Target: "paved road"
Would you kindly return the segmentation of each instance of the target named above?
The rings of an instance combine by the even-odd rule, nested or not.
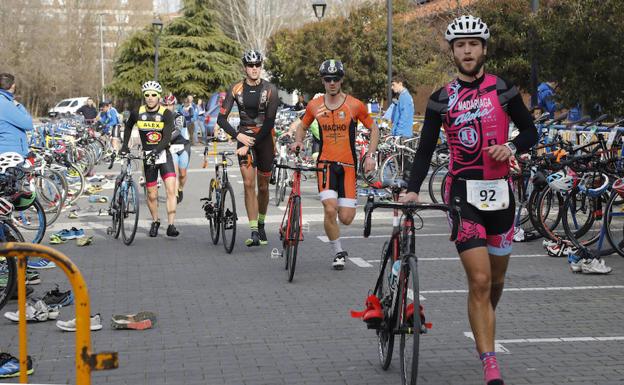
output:
[[[143,222],[131,248],[107,237],[108,218],[87,213],[97,211],[98,204],[80,203],[84,217],[71,220],[64,215],[54,230],[73,225],[83,227],[96,238],[94,245],[81,249],[70,242],[57,247],[79,266],[88,284],[93,312],[102,313],[105,329],[92,333],[94,351],[119,351],[120,369],[92,374],[95,384],[399,384],[398,350],[389,371],[380,370],[374,333],[366,329],[361,321],[349,317],[349,310],[363,308],[363,301],[376,276],[381,245],[390,228],[390,219],[382,214],[374,221],[373,238],[362,239],[362,219],[343,231],[343,245],[352,256],[343,272],[332,271],[329,247],[323,238],[322,217],[314,183],[308,180],[304,187],[303,212],[310,226],[300,250],[294,283],[286,283],[282,259],[270,259],[271,249],[279,246],[276,230],[284,209],[269,207],[269,247],[249,249],[242,244],[248,232],[245,218],[239,219],[239,233],[233,255],[227,255],[221,245],[212,246],[199,201],[205,194],[212,169],[201,169],[200,147],[194,147],[189,184],[178,210],[180,238],[147,238],[147,221]],[[515,256],[510,265],[507,288],[498,310],[499,361],[508,384],[624,384],[623,259],[614,255],[606,260],[615,270],[610,276],[573,275],[563,259],[546,257],[539,243],[515,244]],[[466,282],[453,246],[446,239],[447,226],[442,216],[428,216],[419,238],[421,290],[429,321],[433,322],[433,329],[422,338],[419,384],[482,384],[482,375],[465,313]],[[62,332],[50,323],[29,324],[31,350],[37,372],[29,379],[33,383],[74,383],[74,335]],[[158,313],[157,328],[145,331],[112,331],[108,323],[112,314],[136,312],[144,309]],[[17,355],[17,326],[2,318],[0,322],[0,347]],[[63,288],[68,286],[58,269],[42,272],[43,284],[35,289],[42,294],[59,282]],[[231,169],[240,213],[243,217],[242,184],[238,170]],[[74,318],[72,306],[62,310],[61,319]],[[13,301],[4,310],[15,310]],[[144,205],[142,219],[148,219]]]

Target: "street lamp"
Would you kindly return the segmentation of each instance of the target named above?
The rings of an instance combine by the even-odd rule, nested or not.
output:
[[[327,5],[326,1],[322,0],[313,0],[312,3],[312,7],[315,15],[320,22],[324,16]]]
[[[102,19],[105,14],[103,13],[99,13],[99,21],[100,37],[101,59],[101,89],[102,97],[101,101],[104,101],[105,99],[104,89],[105,85],[104,74],[104,53],[103,32]]]
[[[153,19],[152,24],[153,29],[155,33],[155,48],[154,71],[154,80],[158,82],[158,69],[159,47],[159,38],[163,28],[163,24],[159,16],[158,16]]]

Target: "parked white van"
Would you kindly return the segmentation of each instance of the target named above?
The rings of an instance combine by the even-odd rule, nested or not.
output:
[[[86,103],[88,97],[79,97],[75,98],[65,99],[61,101],[55,106],[49,110],[48,115],[51,117],[55,117],[61,115],[68,115],[75,114],[78,109]]]

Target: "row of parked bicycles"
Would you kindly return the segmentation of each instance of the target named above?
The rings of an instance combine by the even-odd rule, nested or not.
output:
[[[96,165],[111,155],[112,151],[109,141],[99,135],[95,127],[87,125],[81,119],[65,118],[57,120],[47,120],[36,126],[30,137],[30,152],[26,158],[16,153],[5,153],[0,155],[0,242],[21,241],[39,243],[43,240],[47,228],[57,220],[64,209],[75,204],[78,198],[84,194],[87,188],[87,177]],[[0,309],[11,298],[16,287],[16,267],[14,259],[0,256]]]

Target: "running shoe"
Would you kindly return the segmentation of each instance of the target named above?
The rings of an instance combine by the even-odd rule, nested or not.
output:
[[[41,258],[34,258],[30,257],[32,258],[28,258],[27,267],[33,269],[51,269],[56,267],[55,263],[51,261]]]
[[[259,232],[257,231],[252,231],[249,239],[245,240],[245,245],[249,247],[258,246],[262,243],[260,243],[260,239]]]
[[[575,254],[569,254],[568,257],[568,261],[571,271],[577,273],[581,273],[582,271],[582,264],[586,261],[579,256]]]
[[[19,363],[19,359],[7,353],[0,353],[0,378],[10,378],[19,377],[20,373]],[[34,373],[33,365],[31,357],[27,355],[27,374],[30,375]]]
[[[60,320],[56,322],[56,326],[63,331],[74,332],[76,331],[76,318],[68,321],[62,321]],[[103,327],[101,322],[101,318],[100,313],[90,317],[90,331],[96,331],[101,330]]]
[[[71,290],[65,292],[61,292],[57,286],[55,289],[48,291],[45,295],[42,300],[49,306],[55,308],[71,305],[74,299]]]
[[[156,323],[156,315],[152,312],[145,311],[134,314],[126,315],[113,315],[111,325],[113,329],[124,329],[143,330],[152,328]]]
[[[259,237],[260,245],[267,245],[268,243],[267,235],[266,234],[264,224],[259,224],[258,227],[258,233]]]
[[[149,235],[151,237],[156,237],[158,234],[158,230],[160,226],[160,221],[153,221],[150,228]]]
[[[581,266],[582,273],[587,274],[608,274],[612,272],[612,268],[605,265],[605,261],[602,259],[595,258],[590,260],[589,259],[585,259]]]
[[[27,269],[26,272],[26,285],[36,285],[41,283],[41,281],[40,274],[36,271]]]
[[[344,251],[337,253],[333,261],[332,266],[334,270],[343,270],[345,266],[346,258],[349,254],[345,251]]]
[[[58,317],[59,313],[58,309],[53,308],[49,306],[42,300],[39,300],[35,302],[28,301],[26,305],[26,321],[43,322],[49,320],[54,320]],[[19,310],[14,312],[5,312],[4,317],[14,322],[19,322]]]
[[[183,195],[184,197],[183,190],[178,190],[177,202],[178,204],[182,202],[183,200]]]
[[[168,225],[167,232],[166,231],[167,236],[172,237],[177,237],[179,234],[179,232],[173,224],[169,224],[171,225]]]

